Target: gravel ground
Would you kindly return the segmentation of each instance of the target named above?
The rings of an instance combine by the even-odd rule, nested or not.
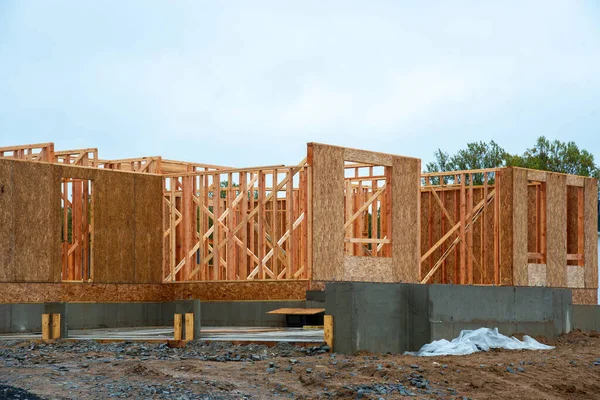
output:
[[[99,344],[93,341],[42,343],[23,341],[0,341],[0,399],[100,399],[121,398],[144,399],[268,399],[277,398],[314,399],[318,398],[353,399],[425,398],[430,399],[486,399],[507,398],[532,399],[600,399],[600,335],[574,332],[549,343],[558,346],[554,351],[493,351],[466,356],[425,358],[408,356],[364,353],[348,356],[329,353],[327,347],[299,348],[283,343],[271,348],[260,345],[234,345],[230,343],[194,341],[181,349],[172,349],[163,344],[125,342],[109,344]]]

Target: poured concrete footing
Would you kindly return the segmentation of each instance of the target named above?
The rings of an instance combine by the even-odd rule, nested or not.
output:
[[[508,287],[367,283],[327,283],[325,291],[325,313],[334,316],[334,348],[336,352],[351,354],[361,350],[398,353],[418,350],[422,345],[438,339],[453,340],[463,329],[476,329],[482,327],[498,328],[501,333],[508,335],[522,333],[534,336],[541,335],[549,338],[571,330],[571,290],[540,287]]]

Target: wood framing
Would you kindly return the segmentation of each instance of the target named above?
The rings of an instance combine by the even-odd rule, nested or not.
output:
[[[499,168],[422,174],[420,159],[309,142],[306,159],[295,165],[273,165],[239,168],[163,159],[159,156],[110,160],[98,158],[98,149],[55,150],[53,142],[0,148],[0,279],[4,302],[10,297],[32,301],[154,301],[191,298],[218,300],[301,299],[308,288],[319,289],[328,281],[419,282],[423,283],[570,287],[578,302],[594,302],[598,276],[598,183],[596,179],[520,168]]]

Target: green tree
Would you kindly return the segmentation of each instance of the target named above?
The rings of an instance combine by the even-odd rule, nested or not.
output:
[[[536,143],[532,148],[528,149],[520,156],[510,156],[506,161],[506,165],[523,167],[527,168],[544,170],[597,178],[600,177],[600,170],[595,164],[593,155],[585,149],[581,149],[572,141],[566,142],[562,142],[558,140],[550,141],[543,136],[538,138]]]

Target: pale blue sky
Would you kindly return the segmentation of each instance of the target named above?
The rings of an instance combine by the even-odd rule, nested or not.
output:
[[[453,152],[471,141],[493,139],[511,152],[521,152],[540,136],[574,141],[600,158],[600,1],[441,1],[433,2],[371,1],[212,1],[56,1],[0,0],[0,145],[54,141],[58,148],[99,147],[101,159],[161,155],[169,158],[226,165],[243,166],[299,162],[305,155],[305,142],[316,141],[413,156],[428,161],[437,147]]]

